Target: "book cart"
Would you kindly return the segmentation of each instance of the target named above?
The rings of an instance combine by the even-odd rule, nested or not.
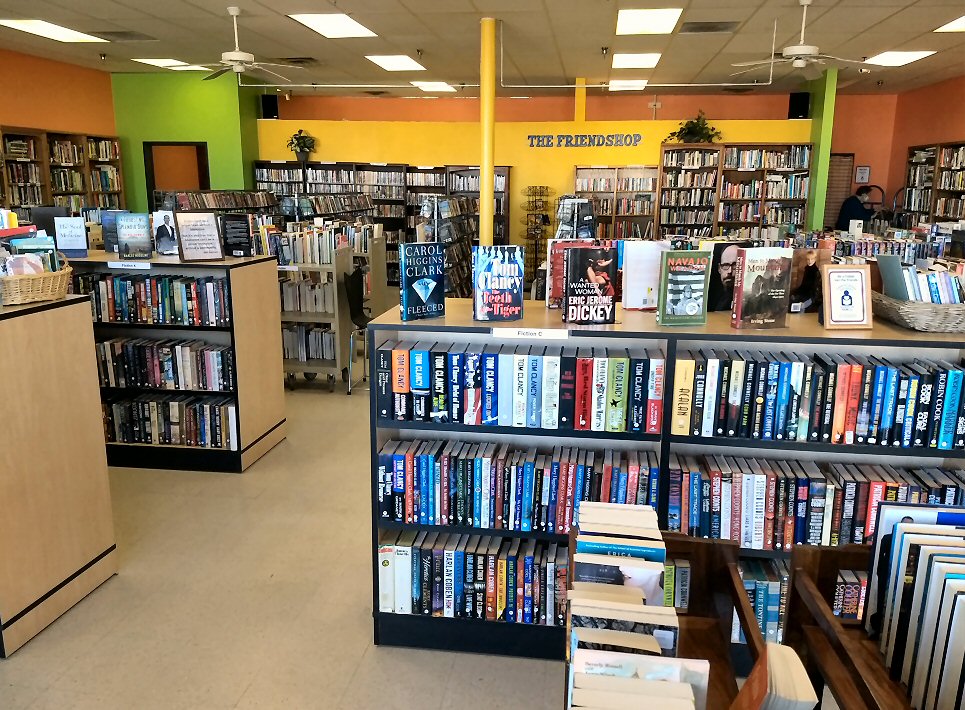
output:
[[[767,330],[732,330],[729,313],[710,313],[706,326],[673,328],[656,325],[654,312],[617,312],[617,324],[601,326],[566,326],[559,313],[533,303],[525,309],[523,320],[491,325],[473,321],[471,300],[448,299],[445,317],[401,323],[397,312],[389,312],[369,324],[370,353],[386,340],[426,341],[444,344],[497,342],[525,346],[548,343],[581,347],[625,347],[638,346],[663,348],[666,359],[663,394],[663,425],[659,434],[615,433],[572,430],[549,430],[378,419],[373,384],[371,413],[373,536],[373,570],[377,572],[376,553],[380,531],[409,529],[528,538],[565,543],[566,538],[555,534],[397,523],[379,518],[378,451],[387,440],[424,439],[508,443],[523,447],[586,446],[588,440],[613,450],[655,450],[661,467],[657,513],[662,528],[666,529],[669,497],[668,473],[671,454],[701,454],[743,450],[748,456],[801,455],[817,460],[871,461],[934,465],[944,458],[963,458],[965,452],[924,448],[908,449],[877,446],[671,435],[676,353],[685,349],[707,347],[746,348],[771,352],[812,353],[867,352],[904,361],[923,356],[959,360],[965,347],[959,335],[911,332],[878,319],[872,329],[857,331],[828,331],[818,324],[816,314],[788,315],[788,328]],[[549,658],[563,658],[564,636],[562,627],[379,613],[378,608],[378,574],[374,578],[375,643]],[[787,557],[786,551],[739,549],[739,557]],[[373,356],[370,374],[376,384],[376,360]],[[711,545],[728,544],[714,540]]]
[[[221,391],[101,387],[104,402],[116,397],[145,397],[185,393],[198,398],[232,399],[236,409],[236,449],[197,446],[107,442],[108,465],[241,473],[285,438],[286,424],[283,383],[278,374],[282,369],[281,329],[278,304],[277,260],[272,256],[248,257],[229,257],[222,261],[181,262],[177,257],[156,256],[148,260],[120,261],[116,255],[92,251],[87,258],[72,259],[76,287],[78,275],[93,272],[140,280],[147,276],[202,277],[227,278],[229,298],[229,324],[220,326],[161,323],[94,321],[95,338],[98,342],[120,337],[139,338],[160,341],[173,339],[196,340],[229,347],[234,361],[234,391]]]

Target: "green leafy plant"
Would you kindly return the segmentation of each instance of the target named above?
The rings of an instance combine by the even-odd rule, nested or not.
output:
[[[682,143],[711,143],[722,138],[722,133],[717,129],[710,125],[707,120],[703,110],[699,110],[697,117],[680,123],[678,130],[670,133],[667,138],[668,141],[675,140]]]
[[[301,128],[288,139],[287,148],[296,153],[309,153],[314,150],[316,141],[314,137],[306,133]]]

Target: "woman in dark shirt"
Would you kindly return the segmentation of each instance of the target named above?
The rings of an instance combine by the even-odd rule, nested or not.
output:
[[[871,187],[867,186],[862,186],[856,190],[856,194],[847,198],[842,205],[835,226],[836,229],[846,231],[850,229],[850,220],[860,220],[865,221],[869,219],[873,216],[874,212],[871,208],[865,206],[870,199]]]

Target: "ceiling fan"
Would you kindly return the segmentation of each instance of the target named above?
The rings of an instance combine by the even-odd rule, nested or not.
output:
[[[775,53],[771,58],[753,61],[733,63],[732,67],[749,67],[730,75],[735,76],[753,71],[762,67],[775,64],[789,64],[796,69],[804,69],[806,78],[816,78],[820,73],[820,66],[830,62],[865,65],[863,61],[846,59],[826,54],[822,54],[817,46],[805,44],[805,33],[807,18],[807,8],[812,4],[813,0],[798,0],[802,10],[802,18],[799,44],[784,47],[780,56]],[[867,73],[868,69],[863,67],[862,72]]]
[[[291,65],[262,62],[257,62],[253,54],[242,51],[239,46],[237,17],[241,14],[240,8],[232,5],[226,9],[232,19],[235,43],[234,50],[222,53],[220,61],[221,68],[206,76],[202,80],[209,80],[217,78],[230,71],[239,75],[256,71],[271,75],[289,83],[289,79],[265,67],[281,67],[297,69],[302,67]],[[216,62],[208,62],[209,65]]]

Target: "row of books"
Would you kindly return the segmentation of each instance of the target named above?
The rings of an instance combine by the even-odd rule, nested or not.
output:
[[[49,145],[50,149],[50,159],[52,163],[72,165],[82,165],[85,161],[83,147],[68,140],[51,140]]]
[[[810,162],[810,146],[801,145],[792,146],[785,150],[780,150],[757,148],[747,148],[727,147],[724,151],[724,169],[754,169],[758,168],[779,169],[807,169]]]
[[[318,275],[299,272],[297,277],[288,274],[288,278],[280,278],[279,283],[281,310],[285,312],[316,313],[334,314],[336,306],[335,300],[336,282],[323,278],[312,278]]]
[[[277,202],[274,195],[267,191],[223,190],[225,191],[190,191],[173,192],[176,208],[180,210],[232,209],[271,207],[275,206]]]
[[[331,195],[309,195],[305,198],[310,206],[312,211],[317,215],[334,214],[368,210],[373,209],[374,205],[370,195],[338,194]]]
[[[679,150],[669,150],[664,153],[663,167],[693,168],[710,167],[715,167],[719,165],[720,159],[720,153],[716,149],[712,150],[706,150],[694,149],[692,150],[683,149]]]
[[[790,569],[788,560],[741,560],[737,568],[747,594],[762,636],[766,643],[782,643],[784,634],[787,602],[789,589]],[[747,643],[743,633],[735,610],[731,631],[731,643]]]
[[[789,551],[797,544],[834,546],[865,543],[874,535],[876,510],[882,501],[965,505],[965,471],[923,467],[907,469],[884,465],[834,463],[821,466],[812,461],[754,459],[737,456],[679,456],[672,453],[668,475],[669,496],[668,529],[693,536],[737,541],[744,549]]]
[[[801,174],[790,174],[780,180],[776,180],[769,178],[765,183],[765,197],[769,199],[807,199],[810,181],[809,175],[803,173]]]
[[[958,170],[965,170],[965,146],[959,146],[957,147],[946,147],[942,148],[939,158],[939,167]]]
[[[653,238],[653,221],[648,221],[644,222],[623,220],[615,223],[614,228],[613,237],[617,239],[632,240],[644,240]],[[604,234],[603,239],[609,238]]]
[[[713,207],[716,195],[714,190],[710,189],[696,189],[698,190],[680,191],[665,191],[661,193],[660,200],[660,206],[690,206]]]
[[[496,622],[559,626],[564,621],[568,564],[566,545],[499,537],[409,530],[400,532],[382,531],[378,547],[379,572],[378,581],[379,611],[385,613],[422,615],[445,618],[466,618]]]
[[[958,220],[965,218],[965,199],[941,197],[936,200],[935,210],[936,216]]]
[[[94,194],[93,205],[98,208],[102,208],[114,210],[120,209],[121,200],[119,194]]]
[[[908,211],[928,213],[931,209],[932,195],[932,191],[930,186],[926,187],[912,188],[907,188],[905,192],[904,203],[904,209]]]
[[[638,191],[653,192],[657,190],[657,177],[629,177],[618,177],[617,186],[617,192],[634,192]]]
[[[965,301],[965,275],[956,275],[944,270],[933,270],[923,271],[911,265],[902,265],[899,257],[892,255],[878,255],[877,261],[882,280],[884,293],[890,297],[906,301],[913,301],[937,304],[959,304]]]
[[[844,619],[863,620],[868,584],[868,575],[866,570],[841,570],[837,577],[834,596],[832,603],[832,610],[834,615]]]
[[[359,193],[367,195],[374,199],[381,200],[403,200],[405,197],[405,187],[396,185],[361,185],[358,189]]]
[[[280,265],[329,265],[333,263],[337,249],[347,245],[347,237],[345,233],[345,223],[319,225],[303,223],[291,223],[286,226],[290,229],[279,236],[276,254]]]
[[[764,181],[759,179],[753,179],[753,180],[737,182],[724,181],[721,186],[721,199],[759,199],[763,193]]]
[[[368,185],[391,185],[404,186],[405,182],[405,173],[401,170],[377,170],[359,169],[355,171],[356,173],[356,183],[361,186]]]
[[[117,191],[121,190],[121,183],[118,169],[112,165],[99,165],[92,168],[90,173],[91,183],[91,188],[93,192],[102,192]]]
[[[305,171],[307,182],[312,183],[336,183],[342,185],[351,185],[356,182],[354,169],[336,168],[325,168],[307,167]],[[292,170],[292,174],[297,177],[286,179],[301,179],[301,168]]]
[[[716,188],[717,182],[716,173],[707,171],[709,172],[687,172],[673,173],[675,172],[664,173],[662,177],[662,187],[674,189],[687,188],[707,188],[712,190]]]
[[[444,172],[419,172],[407,171],[406,176],[406,186],[412,186],[425,187],[429,186],[434,187],[445,187],[446,181],[446,177]]]
[[[659,491],[659,465],[653,451],[595,451],[573,447],[556,447],[541,453],[536,447],[520,449],[507,444],[416,440],[412,441],[389,441],[381,448],[378,456],[380,517],[398,522],[432,525],[452,525],[498,530],[537,531],[564,534],[569,531],[583,502],[590,501],[624,504],[646,503],[656,505]]]
[[[40,166],[34,163],[8,163],[7,168],[8,179],[11,184],[40,184],[42,180]]]
[[[230,398],[217,399],[193,397],[189,395],[144,395],[131,399],[127,398],[109,397],[102,404],[107,442],[115,443],[186,446],[238,451],[236,403]]]
[[[931,187],[933,182],[934,172],[935,169],[933,164],[930,163],[921,165],[912,164],[908,166],[907,183],[907,187]]]
[[[712,204],[702,211],[681,209],[660,209],[660,219],[661,225],[708,225],[708,231],[713,222]]]
[[[939,183],[937,187],[942,190],[965,191],[965,168],[951,170],[942,170],[939,174]]]
[[[816,354],[811,357],[793,354],[705,349],[680,352],[675,364],[672,435],[871,445],[906,448],[965,449],[965,399],[962,395],[963,368],[959,364],[921,359],[903,363],[873,356]]]
[[[639,215],[644,216],[652,216],[654,210],[652,196],[635,195],[634,197],[618,198],[616,201],[616,212],[617,216],[635,216]]]
[[[51,190],[59,192],[79,192],[84,191],[84,185],[83,176],[78,170],[62,169],[53,169],[51,172]]]
[[[454,172],[449,174],[449,189],[453,192],[479,192],[480,186],[480,178],[479,174],[474,174],[456,173]],[[505,192],[506,176],[497,172],[494,176],[494,192]]]
[[[44,202],[42,188],[38,183],[37,185],[10,185],[10,192],[11,206],[38,206]]]
[[[751,202],[744,203],[721,203],[719,209],[718,220],[728,222],[742,222],[759,221],[760,218],[759,205]]]
[[[609,192],[611,193],[615,191],[615,181],[609,177],[576,177],[575,188],[576,192]]]
[[[574,347],[458,344],[423,342],[389,341],[379,344],[376,355],[376,410],[379,419],[426,421],[485,426],[624,432],[658,433],[661,426],[665,356],[658,350]]]
[[[261,181],[284,182],[303,182],[305,173],[301,167],[257,167],[255,170],[255,180],[261,182]],[[353,179],[348,182],[354,182]]]
[[[334,332],[327,326],[311,326],[293,324],[282,327],[283,357],[288,360],[294,360],[304,363],[310,360],[325,360],[334,361],[336,357],[336,341]]]
[[[101,161],[120,160],[120,146],[118,140],[88,138],[87,145],[87,155],[90,160]]]
[[[766,224],[773,225],[781,225],[785,224],[796,225],[804,225],[807,210],[803,207],[780,207],[771,205],[766,207],[764,214],[764,220]]]
[[[173,324],[189,326],[228,326],[231,321],[227,278],[181,276],[175,275],[124,275],[96,272],[75,274],[75,293],[90,294],[93,319],[97,322],[162,324]]]
[[[404,205],[390,204],[378,204],[374,205],[372,214],[376,217],[389,218],[402,218],[406,217]]]
[[[145,387],[176,390],[232,391],[235,383],[233,351],[231,347],[211,344],[196,340],[155,340],[128,338],[117,338],[95,343],[100,384],[104,387],[131,388]]]
[[[943,246],[941,241],[928,242],[912,239],[886,239],[878,237],[866,236],[860,239],[854,239],[846,237],[839,237],[832,241],[834,256],[841,257],[863,256],[868,257],[877,256],[881,254],[893,254],[899,256],[903,264],[914,265],[921,259],[934,259],[942,256]]]
[[[255,185],[255,189],[269,191],[280,197],[283,196],[290,196],[301,195],[304,191],[300,183],[294,182],[279,182],[260,180],[256,180]]]
[[[16,138],[5,136],[4,141],[4,152],[7,159],[26,159],[33,160],[37,159],[36,140],[31,137],[22,137]]]
[[[85,205],[86,201],[85,197],[81,195],[53,195],[53,205],[59,207],[63,207],[71,214],[79,214]]]

